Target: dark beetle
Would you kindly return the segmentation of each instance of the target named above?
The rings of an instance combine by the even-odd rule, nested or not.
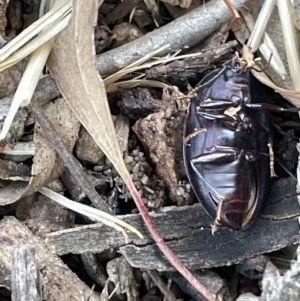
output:
[[[269,120],[267,110],[281,111],[277,106],[262,103],[258,84],[255,89],[251,89],[254,80],[250,74],[248,65],[236,55],[233,59],[225,63],[222,69],[215,70],[209,74],[200,82],[196,97],[191,99],[187,112],[184,130],[184,158],[186,171],[190,182],[197,197],[209,214],[215,219],[213,233],[219,225],[224,225],[237,230],[249,226],[254,219],[264,210],[268,196],[270,180],[270,161],[268,144],[270,140],[269,132]]]

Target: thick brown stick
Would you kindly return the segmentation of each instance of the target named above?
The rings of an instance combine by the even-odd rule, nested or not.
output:
[[[222,25],[231,19],[232,15],[223,1],[217,0],[213,0],[200,7],[164,26],[138,39],[100,55],[97,60],[97,64],[102,76],[108,75],[134,62],[152,51],[168,44],[171,46],[165,51],[165,54],[194,46],[205,38],[210,34],[220,29]],[[237,9],[241,8],[245,4],[246,0],[231,0],[232,5]]]

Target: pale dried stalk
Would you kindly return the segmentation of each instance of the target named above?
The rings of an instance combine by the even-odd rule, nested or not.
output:
[[[166,64],[173,61],[187,58],[200,56],[203,54],[202,52],[182,55],[179,56],[180,51],[179,51],[172,55],[168,54],[167,56],[163,57],[155,58],[155,55],[161,52],[166,50],[169,46],[170,45],[166,45],[146,55],[135,62],[127,66],[115,73],[108,77],[104,79],[104,83],[106,87],[107,91],[112,91],[111,90],[110,86],[118,80],[127,74],[143,69],[147,69],[152,67],[156,65],[165,64]],[[151,58],[155,60],[148,62]]]
[[[260,28],[255,25],[259,24],[261,15],[260,14],[255,24],[251,14],[244,10],[242,10],[242,14],[244,18],[245,22],[247,26],[251,32],[251,37],[253,34],[256,38],[261,32],[263,35],[263,40],[255,38],[253,38],[252,43],[248,42],[247,46],[249,47],[252,53],[254,53],[254,49],[257,49],[256,46],[252,47],[255,44],[259,45],[259,49],[262,55],[267,62],[271,57],[270,65],[276,73],[280,75],[282,79],[285,79],[286,71],[283,61],[280,57],[275,45],[270,37],[266,32],[262,32]]]
[[[52,38],[37,49],[32,53],[17,89],[2,128],[0,135],[0,140],[4,140],[8,133],[14,118],[20,106],[27,106],[30,102],[39,80],[48,57],[53,45],[54,38]],[[69,0],[56,0],[53,9],[60,6]],[[50,28],[49,27],[44,29],[46,30]]]
[[[128,236],[126,233],[123,228],[124,228],[131,232],[135,234],[142,239],[143,235],[138,230],[131,226],[127,223],[107,213],[91,207],[79,203],[68,199],[60,194],[55,192],[48,188],[43,187],[38,190],[42,194],[53,200],[63,206],[88,217],[94,220],[101,222],[106,225],[115,229],[123,234],[126,243],[130,242]]]
[[[250,49],[253,54],[259,47],[262,41],[263,36],[274,7],[276,2],[276,0],[265,0],[265,1],[261,9],[255,24],[252,32],[249,38],[247,45]]]
[[[72,0],[67,0],[67,2],[58,7],[52,11],[51,11],[41,18],[35,22],[21,33],[14,39],[0,50],[0,62],[2,62],[17,51],[21,49],[26,43],[27,45],[24,47],[28,47],[29,44],[27,44],[28,42],[50,25],[53,25],[55,22],[68,14],[70,14],[72,6]],[[27,54],[22,58],[24,58],[29,54]],[[34,38],[38,40],[38,37]],[[36,48],[39,46],[37,44]],[[34,41],[33,39],[31,43]]]
[[[9,155],[20,156],[25,155],[29,155],[34,156],[35,152],[35,147],[34,142],[18,142],[14,147],[12,150],[7,144],[1,152],[2,154]]]
[[[300,90],[300,72],[299,55],[299,51],[295,31],[295,27],[292,20],[292,17],[288,0],[278,0],[277,3],[280,18],[283,34],[288,64],[291,77],[293,84],[293,90]]]

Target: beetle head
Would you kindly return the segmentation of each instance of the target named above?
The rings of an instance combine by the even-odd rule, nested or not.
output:
[[[246,88],[249,86],[250,82],[249,68],[247,62],[243,59],[239,57],[238,53],[236,53],[236,55],[231,59],[233,60],[227,61],[224,65],[224,74],[226,82],[234,87],[242,89],[242,88]]]

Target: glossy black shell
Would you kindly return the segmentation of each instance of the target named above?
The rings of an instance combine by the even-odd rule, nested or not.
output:
[[[187,175],[196,196],[213,219],[216,218],[218,204],[220,200],[219,195],[224,199],[221,210],[220,223],[234,229],[247,228],[263,211],[267,202],[270,183],[269,151],[267,146],[269,141],[269,118],[266,112],[246,108],[245,103],[261,103],[265,102],[263,89],[260,85],[249,73],[249,69],[236,66],[236,62],[232,60],[224,64],[224,68],[216,70],[207,75],[199,84],[201,88],[197,91],[197,97],[191,99],[187,112],[184,128],[183,154]],[[201,109],[201,104],[210,99],[216,101],[229,101],[233,99],[241,99],[240,109],[238,113],[240,121],[234,125],[226,119],[213,117],[224,114],[224,109]],[[220,158],[218,151],[228,148],[233,154],[225,158]],[[201,129],[207,129],[204,133],[192,135]],[[201,163],[190,163],[201,157]],[[210,159],[205,163],[206,156]],[[247,128],[250,123],[251,129]]]

